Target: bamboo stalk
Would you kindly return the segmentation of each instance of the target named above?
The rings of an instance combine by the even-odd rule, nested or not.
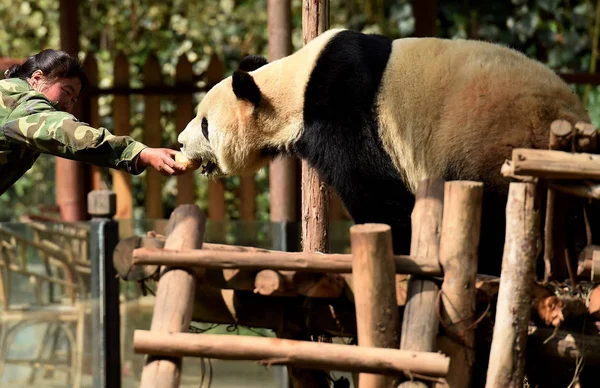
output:
[[[353,225],[350,230],[351,237],[354,296],[356,309],[358,346],[389,348],[397,349],[399,345],[399,338],[400,324],[395,288],[395,279],[391,229],[388,225],[380,224]],[[365,388],[384,388],[391,387],[395,379],[388,376],[362,373],[359,377],[359,386]]]
[[[531,309],[532,295],[532,286],[535,280],[535,269],[536,247],[538,238],[539,216],[539,207],[536,196],[536,185],[527,183],[510,183],[506,214],[506,234],[505,245],[498,297],[496,316],[490,354],[490,362],[488,367],[486,387],[522,387],[523,382],[527,340],[527,332]]]
[[[323,254],[315,252],[280,252],[276,251],[262,252],[240,252],[197,249],[183,250],[173,250],[154,248],[138,248],[133,251],[133,265],[166,265],[188,267],[195,266],[216,269],[231,269],[260,270],[264,269],[333,273],[352,273],[352,254]],[[405,273],[434,276],[441,276],[441,270],[433,265],[430,257],[416,257],[401,255],[395,255],[393,260],[396,273]]]
[[[425,375],[435,377],[444,377],[448,371],[449,359],[442,354],[406,351],[395,349],[378,348],[316,342],[244,336],[180,333],[156,333],[145,330],[135,330],[134,335],[134,351],[138,353],[176,358],[183,357],[199,357],[229,360],[257,360],[266,365],[287,365],[318,369],[329,369],[343,371],[353,371],[391,375],[400,375],[404,373]]]

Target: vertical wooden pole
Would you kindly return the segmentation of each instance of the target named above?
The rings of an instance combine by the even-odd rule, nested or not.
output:
[[[196,287],[196,279],[188,270],[184,269],[164,267],[161,272],[161,276],[158,284],[151,326],[150,331],[171,333],[188,331],[192,316]],[[205,216],[196,205],[180,205],[172,213],[166,229],[167,238],[163,249],[181,250],[190,249],[201,249],[205,228]],[[151,387],[170,388],[179,388],[182,359],[156,356],[148,356],[142,374],[140,387],[145,388]]]
[[[160,120],[161,116],[160,100],[160,96],[156,95],[148,95],[144,97],[144,121],[145,125],[144,132],[144,143],[150,147],[161,147],[162,143],[161,126]],[[145,198],[146,218],[155,219],[159,219],[163,218],[163,211],[161,191],[162,189],[162,181],[161,174],[157,171],[153,169],[146,169],[146,189]],[[144,78],[144,82],[146,86],[159,86],[162,84],[160,64],[155,54],[151,53],[145,62],[143,70]]]
[[[281,157],[271,162],[269,169],[270,209],[271,222],[296,222],[299,207],[297,198],[298,186],[298,167],[299,163],[297,157]],[[269,62],[288,56],[292,53],[292,46],[291,33],[292,29],[291,20],[291,0],[267,0],[269,46]]]
[[[523,386],[524,371],[526,354],[527,333],[530,315],[530,307],[532,300],[532,286],[535,280],[535,274],[536,246],[539,234],[539,207],[536,185],[528,183],[510,183],[509,193],[506,211],[506,235],[495,322],[490,354],[490,361],[488,366],[486,387],[493,388],[500,387],[519,388]]]
[[[438,284],[432,280],[417,276],[411,276],[408,281],[407,298],[403,318],[400,349],[405,350],[432,352],[437,351],[436,338],[438,327],[438,320],[435,309],[439,288]],[[415,205],[411,216],[412,230],[410,254],[416,256],[430,257],[438,261],[444,202],[444,179],[430,179],[422,181],[417,190]],[[425,383],[416,380],[403,382],[400,387],[426,387]]]
[[[329,200],[328,190],[324,182],[320,180],[316,171],[309,167],[307,163],[303,160],[302,169],[301,200],[302,204],[302,247],[304,252],[328,252]],[[307,43],[329,28],[329,0],[303,0],[302,26],[303,32],[303,44]],[[292,386],[300,388],[324,387],[329,386],[327,372],[297,368],[289,368]]]
[[[444,272],[444,278],[441,289],[441,299],[442,303],[441,316],[443,320],[446,334],[450,337],[449,344],[451,355],[450,370],[446,379],[449,387],[471,387],[472,368],[475,358],[475,329],[469,326],[474,322],[476,295],[475,281],[477,274],[478,252],[480,233],[483,191],[483,184],[479,182],[455,181],[445,183],[443,220],[442,227],[439,258]]]
[[[255,179],[255,175],[248,176],[240,176],[240,219],[243,221],[252,221],[256,220],[256,197],[257,191]]]
[[[113,189],[117,196],[117,209],[116,218],[133,219],[133,199],[130,173],[113,169],[111,170],[113,185]],[[115,95],[113,102],[113,112],[114,134],[118,136],[130,135],[130,95]],[[115,59],[114,68],[114,87],[128,87],[130,78],[128,59],[123,52],[119,52]]]
[[[225,204],[225,182],[223,178],[219,179],[212,179],[208,181],[208,196],[209,202],[208,217],[214,221],[224,221],[226,213]],[[210,60],[205,73],[206,87],[208,91],[211,88],[222,79],[224,72],[224,63],[215,55],[213,55]]]
[[[306,252],[328,252],[329,196],[328,189],[325,183],[320,180],[316,171],[304,161],[302,163],[302,232],[303,250]],[[304,0],[303,15],[303,39],[305,45],[310,41],[329,28],[329,2],[326,0]]]
[[[98,96],[85,93],[86,97],[82,103],[85,103],[83,116],[85,121],[89,123],[91,126],[96,128],[100,126],[100,120],[98,108]],[[98,65],[94,53],[88,52],[83,63],[83,67],[88,79],[90,86],[97,87],[99,82],[98,69]],[[102,170],[99,166],[90,166],[91,172],[91,190],[101,190],[108,189],[102,180]]]
[[[183,94],[176,96],[176,113],[175,117],[176,123],[176,130],[179,135],[193,117],[193,97],[191,93],[189,94]],[[195,174],[184,174],[177,177],[177,205],[186,204],[193,204],[195,201],[195,191],[194,178]],[[176,85],[192,85],[194,76],[192,65],[185,54],[181,54],[176,67]]]
[[[399,348],[399,318],[395,287],[395,266],[393,258],[392,238],[390,226],[382,224],[363,224],[350,227],[352,255],[352,269],[356,314],[358,346],[363,346],[393,348]],[[359,387],[364,388],[389,388],[394,383],[395,377],[373,374],[361,373],[359,377]]]
[[[78,221],[87,219],[86,171],[84,163],[61,158],[56,158],[56,197],[62,219],[66,221]],[[60,29],[61,49],[72,55],[77,56],[80,50],[79,39],[79,0],[60,0]],[[72,114],[77,117],[81,117],[81,104],[75,104]]]

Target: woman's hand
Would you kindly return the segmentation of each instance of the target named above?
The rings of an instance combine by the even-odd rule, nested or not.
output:
[[[164,148],[151,148],[149,147],[142,150],[139,156],[138,162],[140,166],[145,167],[149,166],[157,170],[163,175],[169,176],[182,174],[186,171],[184,165],[175,162],[174,158],[177,151],[172,149]]]

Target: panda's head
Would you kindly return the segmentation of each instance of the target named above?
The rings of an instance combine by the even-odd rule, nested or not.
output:
[[[278,153],[284,150],[287,142],[285,138],[286,118],[294,115],[280,114],[295,104],[287,104],[287,108],[279,108],[274,105],[286,104],[286,98],[272,93],[278,78],[272,71],[279,68],[276,62],[268,64],[265,58],[252,55],[244,58],[233,75],[223,80],[212,88],[202,100],[197,109],[197,116],[187,125],[178,138],[183,151],[188,158],[202,163],[202,173],[209,176],[230,175],[243,175],[253,173],[267,164]],[[287,85],[278,85],[285,88]]]

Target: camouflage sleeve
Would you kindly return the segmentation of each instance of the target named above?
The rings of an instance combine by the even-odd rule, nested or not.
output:
[[[98,166],[114,168],[126,171],[133,174],[140,174],[145,169],[137,166],[138,155],[147,146],[128,136],[114,136],[106,128],[94,128],[77,120],[74,116],[68,113],[55,110],[49,102],[41,98],[36,98],[19,105],[1,128],[7,140],[11,142],[20,144],[31,149],[65,158],[93,164]]]

